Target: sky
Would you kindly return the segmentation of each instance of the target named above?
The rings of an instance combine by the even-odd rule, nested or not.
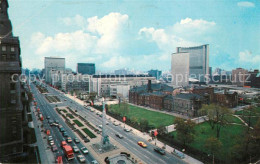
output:
[[[249,69],[260,69],[260,0],[254,0],[247,1],[231,0],[137,0],[27,0],[9,0],[9,16],[12,22],[14,35],[20,38],[23,68],[37,68],[42,69],[44,66],[44,57],[54,56],[55,57],[66,57],[66,67],[75,70],[77,62],[90,62],[96,64],[96,69],[103,72],[108,72],[116,69],[127,68],[131,70],[136,70],[147,71],[151,69],[156,69],[167,71],[171,70],[171,54],[176,52],[176,47],[180,46],[185,47],[196,46],[205,44],[209,44],[210,48],[209,60],[209,66],[215,68],[219,67],[227,70],[231,70],[238,67]]]

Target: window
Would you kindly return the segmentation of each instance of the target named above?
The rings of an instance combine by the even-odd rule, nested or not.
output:
[[[15,52],[15,48],[13,47],[11,47],[11,52]]]
[[[7,55],[6,54],[2,54],[1,57],[1,61],[6,61],[7,57]]]
[[[6,46],[2,46],[2,51],[6,51]]]
[[[11,54],[10,56],[10,60],[13,61],[17,60],[16,59],[16,55],[15,54]]]

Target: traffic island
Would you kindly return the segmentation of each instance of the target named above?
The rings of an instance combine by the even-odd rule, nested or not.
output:
[[[103,146],[103,144],[101,143],[94,143],[96,144],[92,144],[91,146],[95,152],[97,152],[99,154],[107,153],[112,151],[118,149],[115,145],[111,144],[107,145],[108,146]]]

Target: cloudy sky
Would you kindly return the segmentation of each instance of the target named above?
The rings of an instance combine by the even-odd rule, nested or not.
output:
[[[71,68],[75,71],[77,62],[91,62],[96,63],[97,70],[104,71],[109,71],[121,68],[128,68],[131,70],[141,70],[146,71],[150,69],[170,70],[171,62],[171,53],[175,52],[177,46],[193,46],[205,44],[210,44],[210,65],[214,68],[219,67],[229,70],[238,67],[243,67],[248,69],[255,68],[260,68],[260,0],[254,0],[247,1],[227,0],[134,0],[26,0],[9,0],[9,15],[12,22],[15,35],[20,37],[23,66],[25,68],[44,68],[44,57],[49,56],[62,57],[66,57],[66,67]]]

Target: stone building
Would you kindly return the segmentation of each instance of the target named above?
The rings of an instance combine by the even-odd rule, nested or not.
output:
[[[200,108],[201,108],[203,103],[204,103],[204,98],[201,96],[196,94],[188,93],[180,93],[173,97],[173,112],[174,112],[191,117],[197,116],[198,113],[197,113]]]
[[[23,153],[23,129],[22,125],[24,120],[24,112],[23,108],[22,100],[22,96],[25,96],[25,93],[22,94],[22,88],[21,84],[19,80],[19,76],[21,73],[21,68],[20,45],[19,38],[13,36],[11,22],[9,18],[7,10],[9,6],[7,0],[0,0],[0,158],[12,157],[19,154]],[[27,101],[25,98],[23,101]]]

